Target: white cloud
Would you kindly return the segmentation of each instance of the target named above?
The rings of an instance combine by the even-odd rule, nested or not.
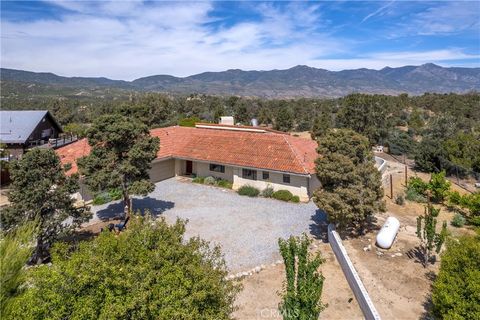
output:
[[[373,17],[382,13],[382,12],[396,2],[394,1],[392,1],[382,6],[376,10],[372,12],[363,18],[361,22],[362,23]]]
[[[258,21],[245,21],[226,26],[217,22],[216,27],[212,29],[214,3],[205,2],[157,2],[146,4],[140,1],[132,2],[96,2],[92,8],[91,3],[81,2],[53,2],[71,12],[59,20],[13,21],[1,20],[1,66],[34,71],[48,71],[67,76],[104,76],[109,78],[130,80],[140,77],[157,74],[170,74],[178,76],[185,76],[206,71],[220,71],[233,68],[248,70],[286,69],[299,64],[304,64],[333,70],[366,67],[379,69],[387,65],[394,66],[476,58],[458,49],[451,49],[423,52],[393,52],[368,55],[354,59],[334,59],[336,54],[350,54],[356,44],[352,41],[328,35],[328,22],[322,18],[322,8],[317,5],[312,6],[301,3],[293,3],[280,9],[271,4],[258,4],[256,9],[262,18]]]

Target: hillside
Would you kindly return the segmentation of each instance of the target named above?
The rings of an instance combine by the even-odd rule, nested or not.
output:
[[[420,66],[407,66],[396,68],[387,67],[380,70],[362,69],[335,71],[331,71],[304,66],[298,66],[284,70],[258,71],[229,70],[221,72],[207,72],[182,78],[168,75],[157,75],[140,78],[133,81],[113,80],[106,78],[72,77],[64,77],[49,73],[38,73],[4,68],[0,70],[0,77],[4,87],[5,82],[47,85],[51,90],[66,89],[96,89],[111,88],[144,91],[151,91],[175,93],[201,93],[219,95],[230,95],[253,96],[270,98],[307,97],[338,97],[354,92],[388,94],[394,94],[407,93],[411,95],[418,95],[426,92],[447,93],[451,92],[462,93],[474,90],[480,90],[480,68],[446,68],[433,64],[425,64]]]

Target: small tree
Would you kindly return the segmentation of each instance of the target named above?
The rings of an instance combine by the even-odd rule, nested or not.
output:
[[[59,158],[53,150],[36,148],[26,153],[21,160],[13,162],[10,169],[12,180],[9,196],[11,206],[2,211],[1,219],[4,230],[15,227],[27,221],[37,221],[38,225],[37,242],[36,248],[31,259],[31,263],[40,263],[49,257],[49,249],[55,240],[69,233],[91,217],[91,213],[85,207],[81,208],[75,207],[71,194],[78,190],[78,177],[74,175],[70,177],[66,176]]]
[[[275,117],[275,122],[274,127],[276,130],[285,131],[289,131],[293,129],[294,121],[292,112],[290,108],[285,104],[281,105],[283,106],[280,106],[278,111]]]
[[[234,303],[239,287],[234,281],[224,279],[228,274],[224,260],[219,249],[196,237],[185,239],[185,223],[181,221],[169,226],[164,219],[156,220],[146,213],[145,217],[133,215],[128,229],[119,235],[106,231],[91,241],[80,242],[77,249],[73,250],[65,244],[57,244],[53,253],[52,266],[44,265],[30,270],[29,287],[14,301],[12,319],[230,319],[234,308]]]
[[[284,261],[286,273],[286,280],[282,297],[282,301],[279,305],[279,309],[285,320],[302,319],[318,319],[319,314],[325,307],[321,301],[321,296],[323,288],[324,277],[317,269],[324,261],[318,253],[312,258],[308,258],[308,248],[310,241],[305,234],[302,238],[291,237],[287,240],[279,239],[280,252]]]
[[[422,256],[422,263],[424,267],[427,267],[429,263],[432,259],[432,253],[434,252],[439,253],[443,245],[447,235],[447,224],[445,220],[443,223],[442,228],[440,233],[437,233],[436,228],[437,224],[437,220],[436,218],[439,214],[440,209],[436,209],[431,205],[425,206],[425,212],[423,216],[417,217],[417,229],[416,233],[417,237],[421,240],[420,248]]]
[[[87,133],[88,142],[92,149],[90,155],[78,159],[78,164],[81,174],[85,176],[85,182],[93,192],[97,192],[114,189],[122,190],[123,201],[127,209],[127,214],[131,211],[130,202],[130,195],[146,195],[154,190],[154,185],[149,179],[148,171],[151,167],[151,162],[155,159],[159,146],[159,139],[150,136],[148,128],[144,124],[117,114],[103,116],[97,119]]]
[[[433,308],[433,312],[436,318],[441,319],[480,319],[480,236],[474,237],[462,237],[448,241],[446,251],[442,254],[442,258],[439,273],[433,284],[432,296]]]

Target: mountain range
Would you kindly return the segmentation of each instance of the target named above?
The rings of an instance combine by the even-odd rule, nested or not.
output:
[[[132,81],[114,80],[102,77],[98,78],[88,77],[65,77],[56,75],[52,73],[41,73],[2,68],[0,70],[0,81],[5,82],[19,82],[25,84],[39,84],[57,88],[76,88],[83,90],[106,88],[113,88],[129,90],[188,94],[193,93],[200,93],[218,95],[229,95],[256,96],[269,98],[318,97],[338,97],[354,92],[386,94],[394,94],[407,93],[415,96],[426,92],[447,93],[453,92],[458,93],[480,90],[480,68],[444,67],[429,63],[418,66],[407,66],[395,68],[386,67],[380,70],[362,69],[335,71],[330,71],[301,65],[285,70],[257,71],[244,71],[235,69],[219,72],[206,72],[186,77],[178,77],[167,75],[157,75],[140,78]]]

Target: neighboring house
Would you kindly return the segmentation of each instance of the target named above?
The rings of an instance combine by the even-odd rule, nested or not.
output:
[[[317,143],[312,140],[293,136],[266,128],[258,127],[198,123],[195,128],[175,126],[150,130],[152,136],[160,137],[160,149],[150,171],[151,180],[155,182],[181,175],[213,176],[231,181],[235,190],[244,185],[251,185],[261,190],[269,186],[277,190],[288,190],[300,197],[301,201],[308,201],[313,192],[320,186],[315,174],[315,164]],[[77,171],[75,160],[81,156],[86,155],[91,151],[88,143],[84,139],[56,150],[64,164],[69,163],[73,165],[68,173],[73,173]]]
[[[48,143],[49,139],[58,138],[59,134],[63,132],[62,128],[48,111],[43,110],[41,111],[0,111],[0,143],[5,144],[9,158],[13,157],[18,158],[29,148],[37,146],[41,146]]]

